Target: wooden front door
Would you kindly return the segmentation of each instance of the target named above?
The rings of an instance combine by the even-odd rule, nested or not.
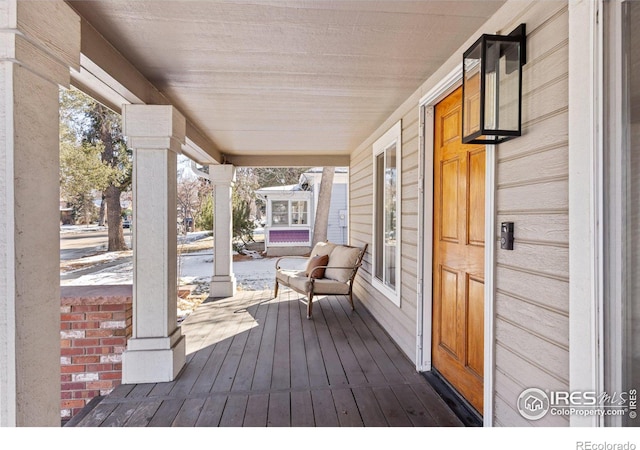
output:
[[[433,317],[432,366],[481,414],[483,409],[484,323],[484,256],[485,214],[485,147],[481,145],[469,145],[461,143],[461,87],[437,105],[435,109],[434,158],[434,221],[433,270]]]

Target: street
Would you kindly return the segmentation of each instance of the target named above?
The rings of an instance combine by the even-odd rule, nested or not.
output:
[[[72,231],[67,229],[60,233],[60,260],[63,261],[75,260],[98,253],[106,250],[108,239],[108,231],[104,228],[97,229],[95,228],[88,228],[85,232],[80,228],[76,228]],[[130,247],[131,244],[131,229],[124,229],[125,240]]]

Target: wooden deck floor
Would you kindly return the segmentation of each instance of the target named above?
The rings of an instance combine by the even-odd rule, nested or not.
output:
[[[70,421],[66,426],[95,427],[193,426],[200,427],[263,427],[267,426],[298,427],[359,427],[462,426],[462,424],[361,304],[352,312],[345,297],[321,297],[314,303],[314,319],[306,320],[306,307],[295,292],[284,290],[277,299],[272,299],[269,291],[242,292],[233,298],[203,303],[182,325],[187,341],[187,364],[177,379],[169,383],[121,385],[80,418]]]

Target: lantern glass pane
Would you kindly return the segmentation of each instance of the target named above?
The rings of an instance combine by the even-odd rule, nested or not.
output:
[[[464,96],[463,101],[464,105],[463,109],[464,113],[463,122],[464,126],[463,135],[467,136],[480,130],[480,115],[481,107],[480,84],[481,77],[480,72],[481,66],[480,62],[481,56],[481,46],[479,42],[473,49],[468,52],[464,59]]]
[[[520,66],[519,43],[496,40],[488,40],[486,54],[485,87],[485,104],[484,108],[485,116],[484,129],[488,131],[494,130],[509,131],[518,131],[520,110],[519,106],[520,88]]]

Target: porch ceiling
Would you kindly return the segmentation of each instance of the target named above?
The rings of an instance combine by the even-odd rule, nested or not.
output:
[[[361,143],[502,5],[504,1],[367,1],[310,0],[138,1],[89,0],[67,2],[176,107],[213,147],[229,157],[241,155],[347,155]]]

